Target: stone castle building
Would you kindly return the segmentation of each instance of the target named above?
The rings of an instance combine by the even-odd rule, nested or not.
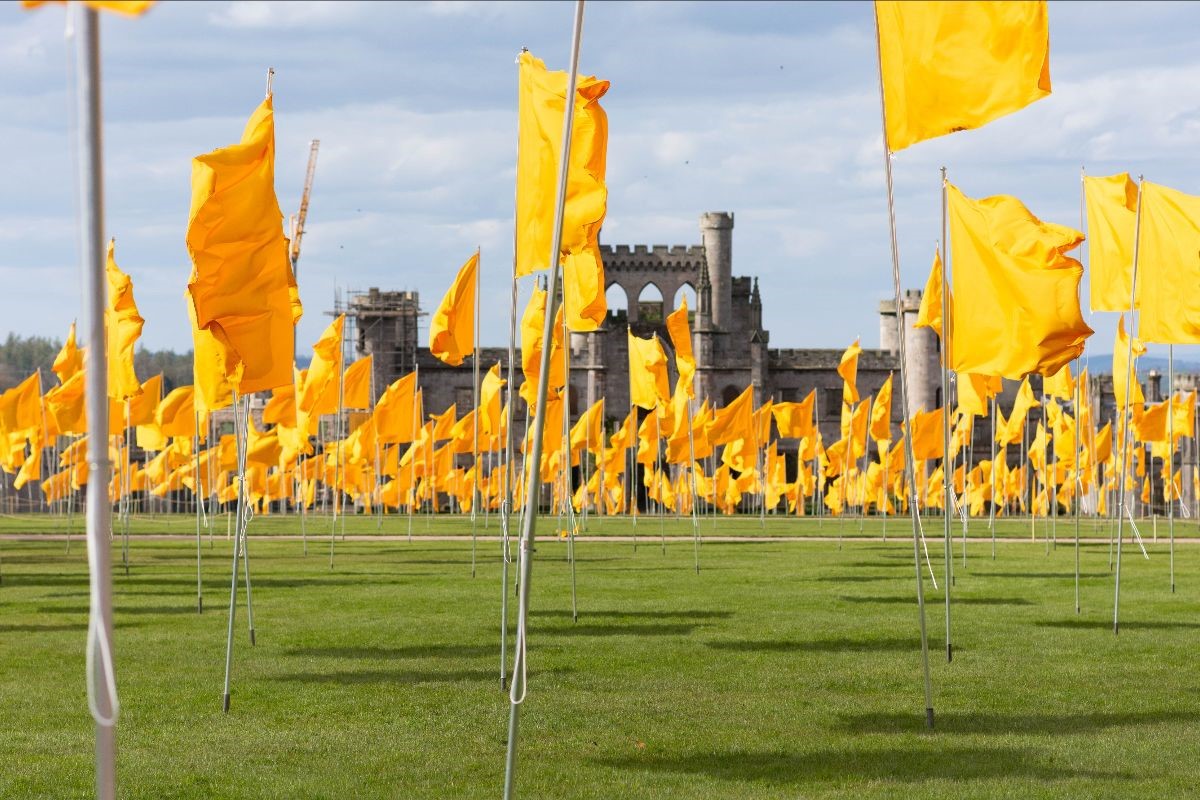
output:
[[[683,288],[694,291],[697,306],[689,311],[697,369],[697,396],[724,406],[752,382],[758,404],[767,399],[796,402],[817,389],[817,411],[826,442],[838,438],[842,380],[835,370],[844,349],[770,349],[770,335],[762,323],[762,296],[756,278],[733,275],[733,213],[709,212],[699,218],[700,243],[680,246],[613,245],[601,246],[608,290],[616,287],[628,298],[624,308],[611,308],[605,322],[596,332],[571,334],[570,404],[573,418],[602,395],[606,400],[606,418],[614,425],[627,414],[629,403],[627,329],[644,338],[656,333],[668,352],[674,381],[673,355],[664,322]],[[356,357],[374,354],[376,392],[406,373],[419,368],[427,412],[439,412],[456,402],[459,415],[472,408],[472,370],[469,360],[460,367],[449,367],[429,354],[427,333],[419,333],[421,312],[417,293],[372,290],[351,294],[345,307]],[[929,329],[912,329],[922,293],[910,290],[903,299],[912,410],[930,410],[940,405],[938,338]],[[900,367],[894,303],[880,303],[880,342],[873,350],[866,341],[858,366],[858,388],[863,398],[875,393],[891,373],[897,373],[892,414],[895,424],[902,418],[898,384]],[[483,370],[498,362],[507,365],[507,347],[482,347],[481,364]],[[658,290],[662,300],[640,301],[649,286]],[[522,380],[518,365],[516,381]]]

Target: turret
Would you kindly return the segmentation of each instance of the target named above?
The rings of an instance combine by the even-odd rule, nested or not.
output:
[[[705,257],[709,280],[712,288],[711,315],[711,324],[718,329],[729,329],[733,326],[732,303],[732,232],[734,224],[734,217],[732,213],[720,212],[710,212],[701,215],[700,226],[705,252]]]

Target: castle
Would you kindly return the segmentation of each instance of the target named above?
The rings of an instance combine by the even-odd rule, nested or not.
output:
[[[752,383],[757,401],[799,401],[815,388],[818,420],[827,443],[839,437],[842,383],[836,369],[844,349],[772,349],[762,321],[762,299],[756,278],[733,275],[733,213],[711,212],[699,216],[700,244],[678,246],[614,245],[600,246],[609,296],[615,288],[626,297],[625,308],[611,308],[600,330],[571,334],[569,400],[573,419],[602,395],[606,400],[606,416],[613,425],[625,416],[629,406],[627,329],[644,338],[656,333],[672,357],[665,322],[683,288],[692,289],[698,301],[690,311],[695,359],[697,396],[724,406]],[[420,305],[417,293],[372,290],[351,294],[345,307],[356,358],[373,354],[376,392],[416,367],[420,372],[427,412],[440,412],[455,402],[460,415],[473,407],[471,362],[453,368],[433,358],[419,332]],[[931,410],[941,404],[938,337],[928,329],[913,329],[922,293],[912,290],[903,296],[911,410]],[[896,425],[902,419],[898,387],[900,364],[894,303],[887,301],[879,304],[880,348],[863,350],[858,363],[858,388],[863,397],[874,394],[893,372],[897,388],[891,414]],[[481,347],[481,368],[507,362],[507,347]],[[649,286],[658,290],[662,300],[640,301]]]

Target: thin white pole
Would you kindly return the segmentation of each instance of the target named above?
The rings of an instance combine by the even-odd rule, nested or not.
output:
[[[87,407],[91,428],[86,452],[90,471],[86,499],[90,600],[87,651],[87,678],[89,709],[95,722],[96,748],[96,793],[99,800],[112,800],[116,795],[116,745],[115,728],[119,712],[112,640],[112,612],[109,528],[110,523],[109,484],[107,370],[104,327],[105,289],[102,123],[98,13],[80,2],[72,5],[76,68],[78,137],[78,174],[84,323],[88,334],[88,367],[85,386]]]
[[[1124,405],[1122,419],[1126,422],[1122,437],[1121,464],[1119,475],[1116,539],[1116,567],[1114,589],[1113,629],[1114,635],[1119,634],[1119,613],[1123,524],[1125,513],[1125,479],[1128,462],[1128,451],[1130,446],[1131,428],[1128,417],[1130,412],[1131,382],[1136,379],[1132,352],[1134,333],[1134,316],[1136,312],[1136,291],[1139,253],[1143,182],[1143,178],[1139,175],[1131,276],[1130,323],[1127,334],[1126,377]]]
[[[908,373],[906,358],[906,335],[903,311],[899,254],[895,214],[892,156],[888,142],[878,19],[876,19],[876,38],[880,85],[880,101],[887,194],[894,301],[898,339],[899,359],[901,367],[901,387],[902,411],[905,420],[911,420],[907,381]],[[923,669],[927,727],[932,729],[934,725],[934,710],[932,700],[932,690],[928,659],[928,651],[923,584],[920,566],[920,533],[916,491],[914,460],[911,435],[905,437],[905,469],[911,497],[909,504],[913,527],[914,560]]]
[[[951,412],[949,366],[951,350],[949,315],[948,286],[949,265],[946,257],[947,209],[947,171],[944,165],[941,169],[941,239],[940,243],[942,267],[941,297],[942,329],[941,377],[943,418],[943,517],[945,560],[944,597],[945,605],[945,645],[947,663],[951,662],[953,656],[951,634],[951,600],[953,581],[952,533],[951,526],[951,499],[953,468],[953,460],[950,453],[950,416]]]
[[[577,0],[574,17],[570,63],[566,90],[561,155],[558,167],[557,191],[545,315],[534,421],[534,433],[529,460],[532,465],[525,487],[525,513],[519,545],[521,552],[518,624],[513,675],[510,697],[510,712],[503,796],[505,800],[512,800],[515,796],[519,711],[526,695],[526,638],[534,541],[540,484],[540,463],[550,367],[554,318],[556,309],[563,220],[571,148],[579,54],[584,14],[584,0]]]

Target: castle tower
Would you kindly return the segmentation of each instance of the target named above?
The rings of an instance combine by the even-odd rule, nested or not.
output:
[[[729,329],[733,326],[732,301],[732,231],[734,224],[734,214],[725,212],[711,212],[700,215],[700,225],[708,274],[712,289],[711,321],[713,326],[719,329]]]
[[[906,362],[904,366],[909,394],[910,413],[933,410],[941,405],[940,388],[940,339],[930,328],[912,328],[916,321],[922,294],[922,290],[906,290],[901,299],[905,330]],[[894,300],[886,300],[879,303],[880,327],[880,348],[895,355],[899,355],[899,342]]]

